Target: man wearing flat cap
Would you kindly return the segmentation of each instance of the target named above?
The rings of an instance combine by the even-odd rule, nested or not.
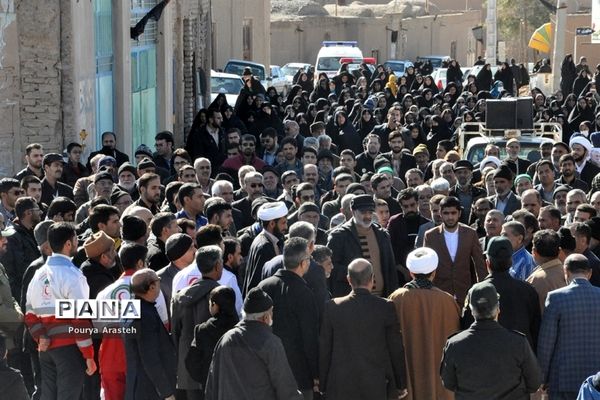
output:
[[[63,159],[61,155],[56,153],[49,153],[44,156],[43,161],[44,177],[41,182],[42,184],[42,195],[41,202],[49,206],[53,199],[60,196],[68,197],[69,199],[73,200],[73,188],[59,181],[61,179],[63,170]]]
[[[407,371],[407,383],[408,395],[405,399],[424,399],[450,400],[454,397],[448,390],[443,387],[439,374],[439,361],[442,356],[442,351],[446,338],[460,329],[460,309],[451,295],[433,286],[433,280],[438,263],[438,257],[435,251],[426,247],[422,247],[409,253],[406,260],[406,265],[413,279],[402,288],[396,290],[389,298],[394,303],[401,328],[407,363],[410,367]]]
[[[243,306],[243,319],[235,327],[224,334],[215,349],[206,384],[205,400],[244,399],[271,399],[302,400],[304,396],[298,391],[296,381],[287,360],[286,354],[281,340],[271,330],[273,311],[273,302],[269,296],[259,288],[253,288],[248,293]]]
[[[331,284],[332,296],[337,297],[347,295],[351,289],[347,279],[347,267],[353,259],[364,258],[370,261],[373,265],[374,281],[373,294],[380,296],[388,296],[398,288],[398,272],[396,271],[394,255],[389,234],[382,228],[373,224],[373,213],[375,209],[375,203],[371,195],[358,195],[351,200],[351,206],[353,217],[330,233],[327,246],[332,250],[334,267],[331,276]]]
[[[512,190],[513,181],[514,175],[510,168],[506,165],[501,165],[493,172],[494,185],[496,189],[496,194],[487,198],[493,203],[495,209],[499,210],[506,216],[521,208],[521,199]]]
[[[486,196],[486,189],[472,185],[473,171],[474,168],[471,162],[467,160],[457,160],[452,167],[457,180],[456,185],[450,189],[449,195],[456,197],[460,200],[463,210],[460,221],[465,224],[470,224],[471,210],[472,205],[479,199]]]
[[[497,321],[500,310],[497,291],[491,282],[481,282],[474,285],[468,293],[468,302],[475,321],[469,328],[448,338],[444,349],[440,372],[444,386],[455,393],[456,400],[469,399],[494,399],[529,400],[530,394],[537,391],[541,383],[541,373],[535,356],[524,334],[504,328]]]
[[[82,271],[87,280],[90,290],[90,298],[95,299],[98,293],[103,289],[115,281],[115,274],[111,270],[116,264],[117,253],[115,249],[115,241],[101,230],[92,234],[84,243],[84,248],[87,259],[81,266]]]
[[[282,254],[284,235],[287,231],[287,215],[288,211],[284,202],[264,203],[258,210],[257,218],[262,225],[263,230],[253,240],[249,250],[244,277],[245,275],[242,292],[245,296],[249,290],[257,286],[261,279],[262,269],[264,264],[276,256]]]

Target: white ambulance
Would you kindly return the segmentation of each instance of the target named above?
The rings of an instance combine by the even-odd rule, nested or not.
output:
[[[339,60],[343,58],[358,59],[362,59],[363,57],[362,51],[359,49],[357,41],[323,41],[321,49],[319,50],[315,64],[315,71],[314,76],[315,84],[318,84],[318,77],[320,73],[325,72],[330,79],[337,74],[341,64]]]

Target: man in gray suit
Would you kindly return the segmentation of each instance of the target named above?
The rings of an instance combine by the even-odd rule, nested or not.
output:
[[[504,213],[505,216],[512,214],[515,211],[521,208],[521,199],[512,191],[513,181],[513,174],[510,168],[506,165],[500,165],[495,171],[493,175],[494,177],[494,185],[496,190],[496,194],[487,198],[493,203],[493,204],[496,209]]]

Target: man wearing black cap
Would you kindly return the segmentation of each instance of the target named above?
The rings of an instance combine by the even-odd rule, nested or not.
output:
[[[524,334],[527,338],[532,348],[536,348],[541,316],[538,294],[530,284],[512,277],[509,272],[512,262],[513,247],[510,240],[502,235],[489,240],[486,252],[486,264],[489,275],[482,281],[491,283],[496,289],[500,297],[499,302],[502,311],[498,319],[499,324],[507,329],[515,330]],[[472,324],[473,318],[469,304],[464,304],[462,324],[465,329]]]
[[[524,334],[504,328],[497,321],[500,312],[498,294],[493,284],[489,282],[479,282],[470,289],[467,300],[475,321],[468,329],[450,337],[445,346],[440,372],[444,386],[455,393],[457,399],[484,399],[499,398],[515,400],[525,400],[540,387],[541,379],[540,369],[534,354]]]
[[[161,280],[161,289],[165,297],[166,304],[171,304],[172,292],[172,285],[173,279],[178,272],[192,263],[195,257],[195,247],[192,238],[186,234],[182,233],[175,233],[166,240],[165,249],[166,254],[170,262],[167,266],[157,271],[157,274]]]
[[[315,244],[326,245],[327,241],[327,230],[320,228],[322,218],[324,217],[320,212],[319,207],[315,203],[307,202],[302,204],[299,208],[297,212],[297,220],[307,222],[313,225],[317,229],[317,233],[315,241]],[[289,223],[293,224],[289,219]]]
[[[569,285],[548,293],[540,331],[537,352],[543,375],[543,389],[548,391],[552,400],[573,399],[577,397],[577,393],[582,382],[589,376],[600,370],[600,336],[591,333],[600,331],[600,315],[597,311],[600,307],[600,288],[593,287],[589,282],[592,272],[586,257],[580,254],[572,254],[565,259],[564,266],[564,273]]]
[[[473,167],[472,163],[467,160],[459,160],[454,163],[453,169],[457,180],[456,185],[450,189],[449,195],[456,197],[460,200],[463,210],[460,222],[467,224],[470,224],[471,212],[471,207],[477,200],[486,196],[486,192],[484,188],[472,186]]]
[[[61,155],[56,153],[49,153],[44,156],[43,165],[45,176],[42,180],[42,203],[49,205],[55,197],[62,196],[68,197],[69,199],[73,200],[73,188],[59,181],[61,178],[63,170],[63,159]]]
[[[347,295],[351,289],[346,278],[348,263],[357,258],[364,258],[370,261],[373,266],[374,280],[373,293],[380,296],[387,296],[398,288],[398,274],[396,270],[394,257],[390,237],[386,230],[372,223],[375,203],[371,195],[360,195],[352,198],[351,205],[353,218],[341,225],[330,233],[327,246],[333,251],[333,260],[334,266],[331,277],[332,296],[337,297]]]
[[[105,169],[107,167],[103,167],[93,176],[93,184],[95,196],[80,206],[75,213],[75,221],[79,224],[83,222],[89,215],[92,202],[96,199],[101,198],[108,200],[110,203],[110,199],[112,192],[114,183],[112,174]]]
[[[293,191],[294,197],[294,206],[289,210],[291,213],[288,218],[288,221],[290,225],[299,220],[298,212],[301,206],[306,203],[316,203],[316,191],[315,187],[311,183],[303,182],[296,187]],[[329,218],[319,212],[318,226],[323,229],[329,229]]]
[[[494,185],[496,189],[496,194],[487,198],[493,203],[495,208],[502,212],[506,216],[521,208],[521,199],[512,192],[513,178],[513,173],[508,165],[502,165],[496,169],[493,175],[494,177]]]
[[[206,384],[205,400],[238,399],[242,398],[259,399],[272,399],[300,400],[304,398],[297,389],[296,381],[289,365],[282,341],[270,330],[273,320],[273,301],[261,288],[254,288],[248,292],[243,308],[243,320],[221,338],[215,349]]]

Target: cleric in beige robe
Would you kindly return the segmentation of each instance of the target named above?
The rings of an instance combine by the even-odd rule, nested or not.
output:
[[[435,251],[426,247],[422,247],[413,251],[408,255],[406,265],[413,279],[402,288],[396,290],[388,298],[394,302],[401,329],[405,351],[407,378],[408,400],[449,400],[454,399],[454,394],[443,387],[439,372],[439,368],[444,346],[448,336],[460,330],[460,310],[454,298],[449,294],[433,286],[433,281],[438,263],[438,257]]]

